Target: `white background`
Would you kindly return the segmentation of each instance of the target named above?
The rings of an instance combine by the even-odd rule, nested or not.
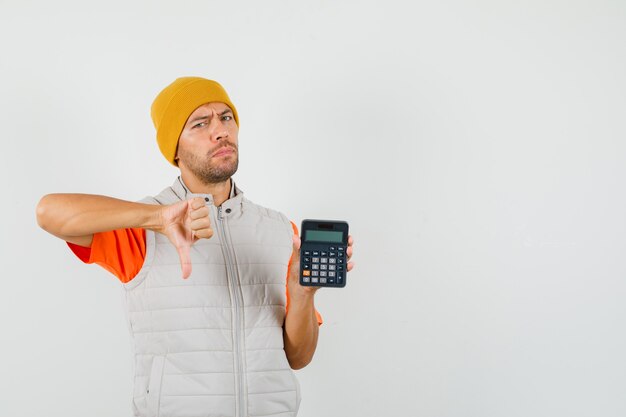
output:
[[[240,169],[234,179],[252,201],[281,211],[297,223],[307,217],[348,220],[355,240],[355,267],[344,290],[319,290],[315,302],[325,319],[314,361],[298,374],[304,392],[299,417],[390,416],[451,417],[626,416],[626,236],[624,180],[626,173],[626,4],[622,1],[393,1],[123,2],[118,3],[0,1],[0,111],[1,169],[0,416],[131,416],[131,351],[117,279],[99,266],[81,264],[64,243],[37,227],[34,208],[44,194],[56,192],[94,193],[135,201],[171,185],[178,173],[159,153],[149,115],[150,103],[161,89],[179,76],[198,75],[220,81],[240,112]]]

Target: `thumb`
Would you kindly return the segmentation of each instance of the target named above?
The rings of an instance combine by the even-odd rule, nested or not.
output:
[[[186,244],[181,245],[176,247],[179,257],[181,265],[182,273],[182,279],[186,279],[190,276],[192,268],[191,264],[190,253],[189,255],[190,246]]]
[[[290,272],[295,269],[299,274],[300,258],[300,253],[301,239],[295,233],[292,237],[293,249],[289,264]]]

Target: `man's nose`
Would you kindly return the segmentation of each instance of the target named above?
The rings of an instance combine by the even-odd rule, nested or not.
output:
[[[228,132],[225,125],[221,120],[217,119],[211,124],[213,124],[212,128],[210,132],[211,140],[214,141],[218,141],[222,139],[224,139],[228,137]]]

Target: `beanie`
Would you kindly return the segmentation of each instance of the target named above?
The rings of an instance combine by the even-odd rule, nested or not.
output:
[[[188,118],[195,109],[204,104],[211,102],[221,102],[226,104],[231,108],[235,121],[239,127],[237,110],[230,100],[224,88],[215,81],[199,77],[182,77],[177,79],[161,91],[154,100],[151,107],[151,115],[157,134],[157,142],[160,150],[165,157],[172,165],[177,166],[175,158],[179,137]]]

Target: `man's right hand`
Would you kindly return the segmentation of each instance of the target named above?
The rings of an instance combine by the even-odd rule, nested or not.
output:
[[[206,206],[204,198],[199,197],[181,201],[175,204],[163,206],[160,215],[161,219],[159,227],[152,230],[166,235],[176,249],[180,259],[182,271],[182,277],[185,279],[189,277],[191,273],[190,247],[200,238],[210,238],[214,235],[211,227],[209,207]]]

